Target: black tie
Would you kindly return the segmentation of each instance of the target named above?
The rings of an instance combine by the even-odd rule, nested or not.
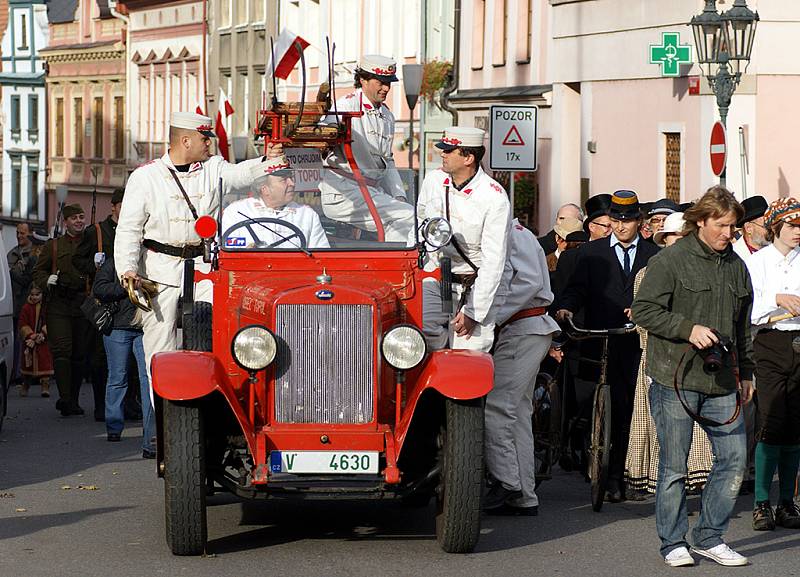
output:
[[[620,247],[624,252],[623,265],[623,271],[626,277],[630,276],[631,270],[630,256],[629,251],[634,248],[634,245],[630,245],[627,247],[623,247],[621,244]]]

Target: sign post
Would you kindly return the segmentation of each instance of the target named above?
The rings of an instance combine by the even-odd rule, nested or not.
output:
[[[538,106],[491,106],[490,111],[490,170],[510,171],[510,179],[509,196],[513,216],[514,204],[515,172],[528,172],[537,170],[537,134]]]
[[[712,128],[710,142],[710,160],[713,173],[720,178],[720,185],[725,186],[726,182],[727,141],[727,137],[725,127],[721,122],[717,121]]]

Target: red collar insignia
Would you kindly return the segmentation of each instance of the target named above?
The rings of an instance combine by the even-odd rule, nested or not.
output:
[[[373,109],[373,107],[368,103],[363,103],[363,107],[369,110]]]
[[[445,179],[443,184],[445,185],[449,185],[450,183],[449,177]]]

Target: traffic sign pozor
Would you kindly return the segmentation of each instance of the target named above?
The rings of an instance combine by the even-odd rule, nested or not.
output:
[[[490,111],[490,169],[495,170],[522,171],[535,171],[537,167],[537,130],[538,108],[534,106],[491,106]]]
[[[725,127],[719,121],[714,124],[711,132],[710,147],[710,157],[711,167],[714,174],[719,177],[725,170],[727,158],[727,140]]]

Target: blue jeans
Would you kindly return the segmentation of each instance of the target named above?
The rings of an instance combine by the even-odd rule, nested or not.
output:
[[[124,427],[124,418],[123,403],[128,385],[128,371],[130,354],[133,352],[137,364],[140,382],[143,420],[143,434],[142,449],[150,451],[155,450],[152,439],[155,434],[155,421],[153,408],[150,399],[149,384],[143,347],[143,331],[139,329],[114,329],[110,335],[103,336],[108,366],[108,375],[106,391],[105,412],[106,427],[108,433],[121,433]]]
[[[665,556],[678,547],[688,547],[686,540],[688,528],[685,488],[687,461],[692,439],[693,420],[685,411],[673,389],[653,381],[649,390],[650,407],[660,445],[656,502],[656,524],[661,543],[661,553]],[[701,513],[692,532],[692,541],[696,548],[707,549],[721,544],[737,499],[746,466],[747,450],[744,420],[740,415],[732,424],[717,427],[703,426],[710,439],[714,456],[712,468],[701,498]],[[690,391],[683,391],[684,400],[695,413],[718,422],[727,421],[735,412],[736,394],[712,396]]]

